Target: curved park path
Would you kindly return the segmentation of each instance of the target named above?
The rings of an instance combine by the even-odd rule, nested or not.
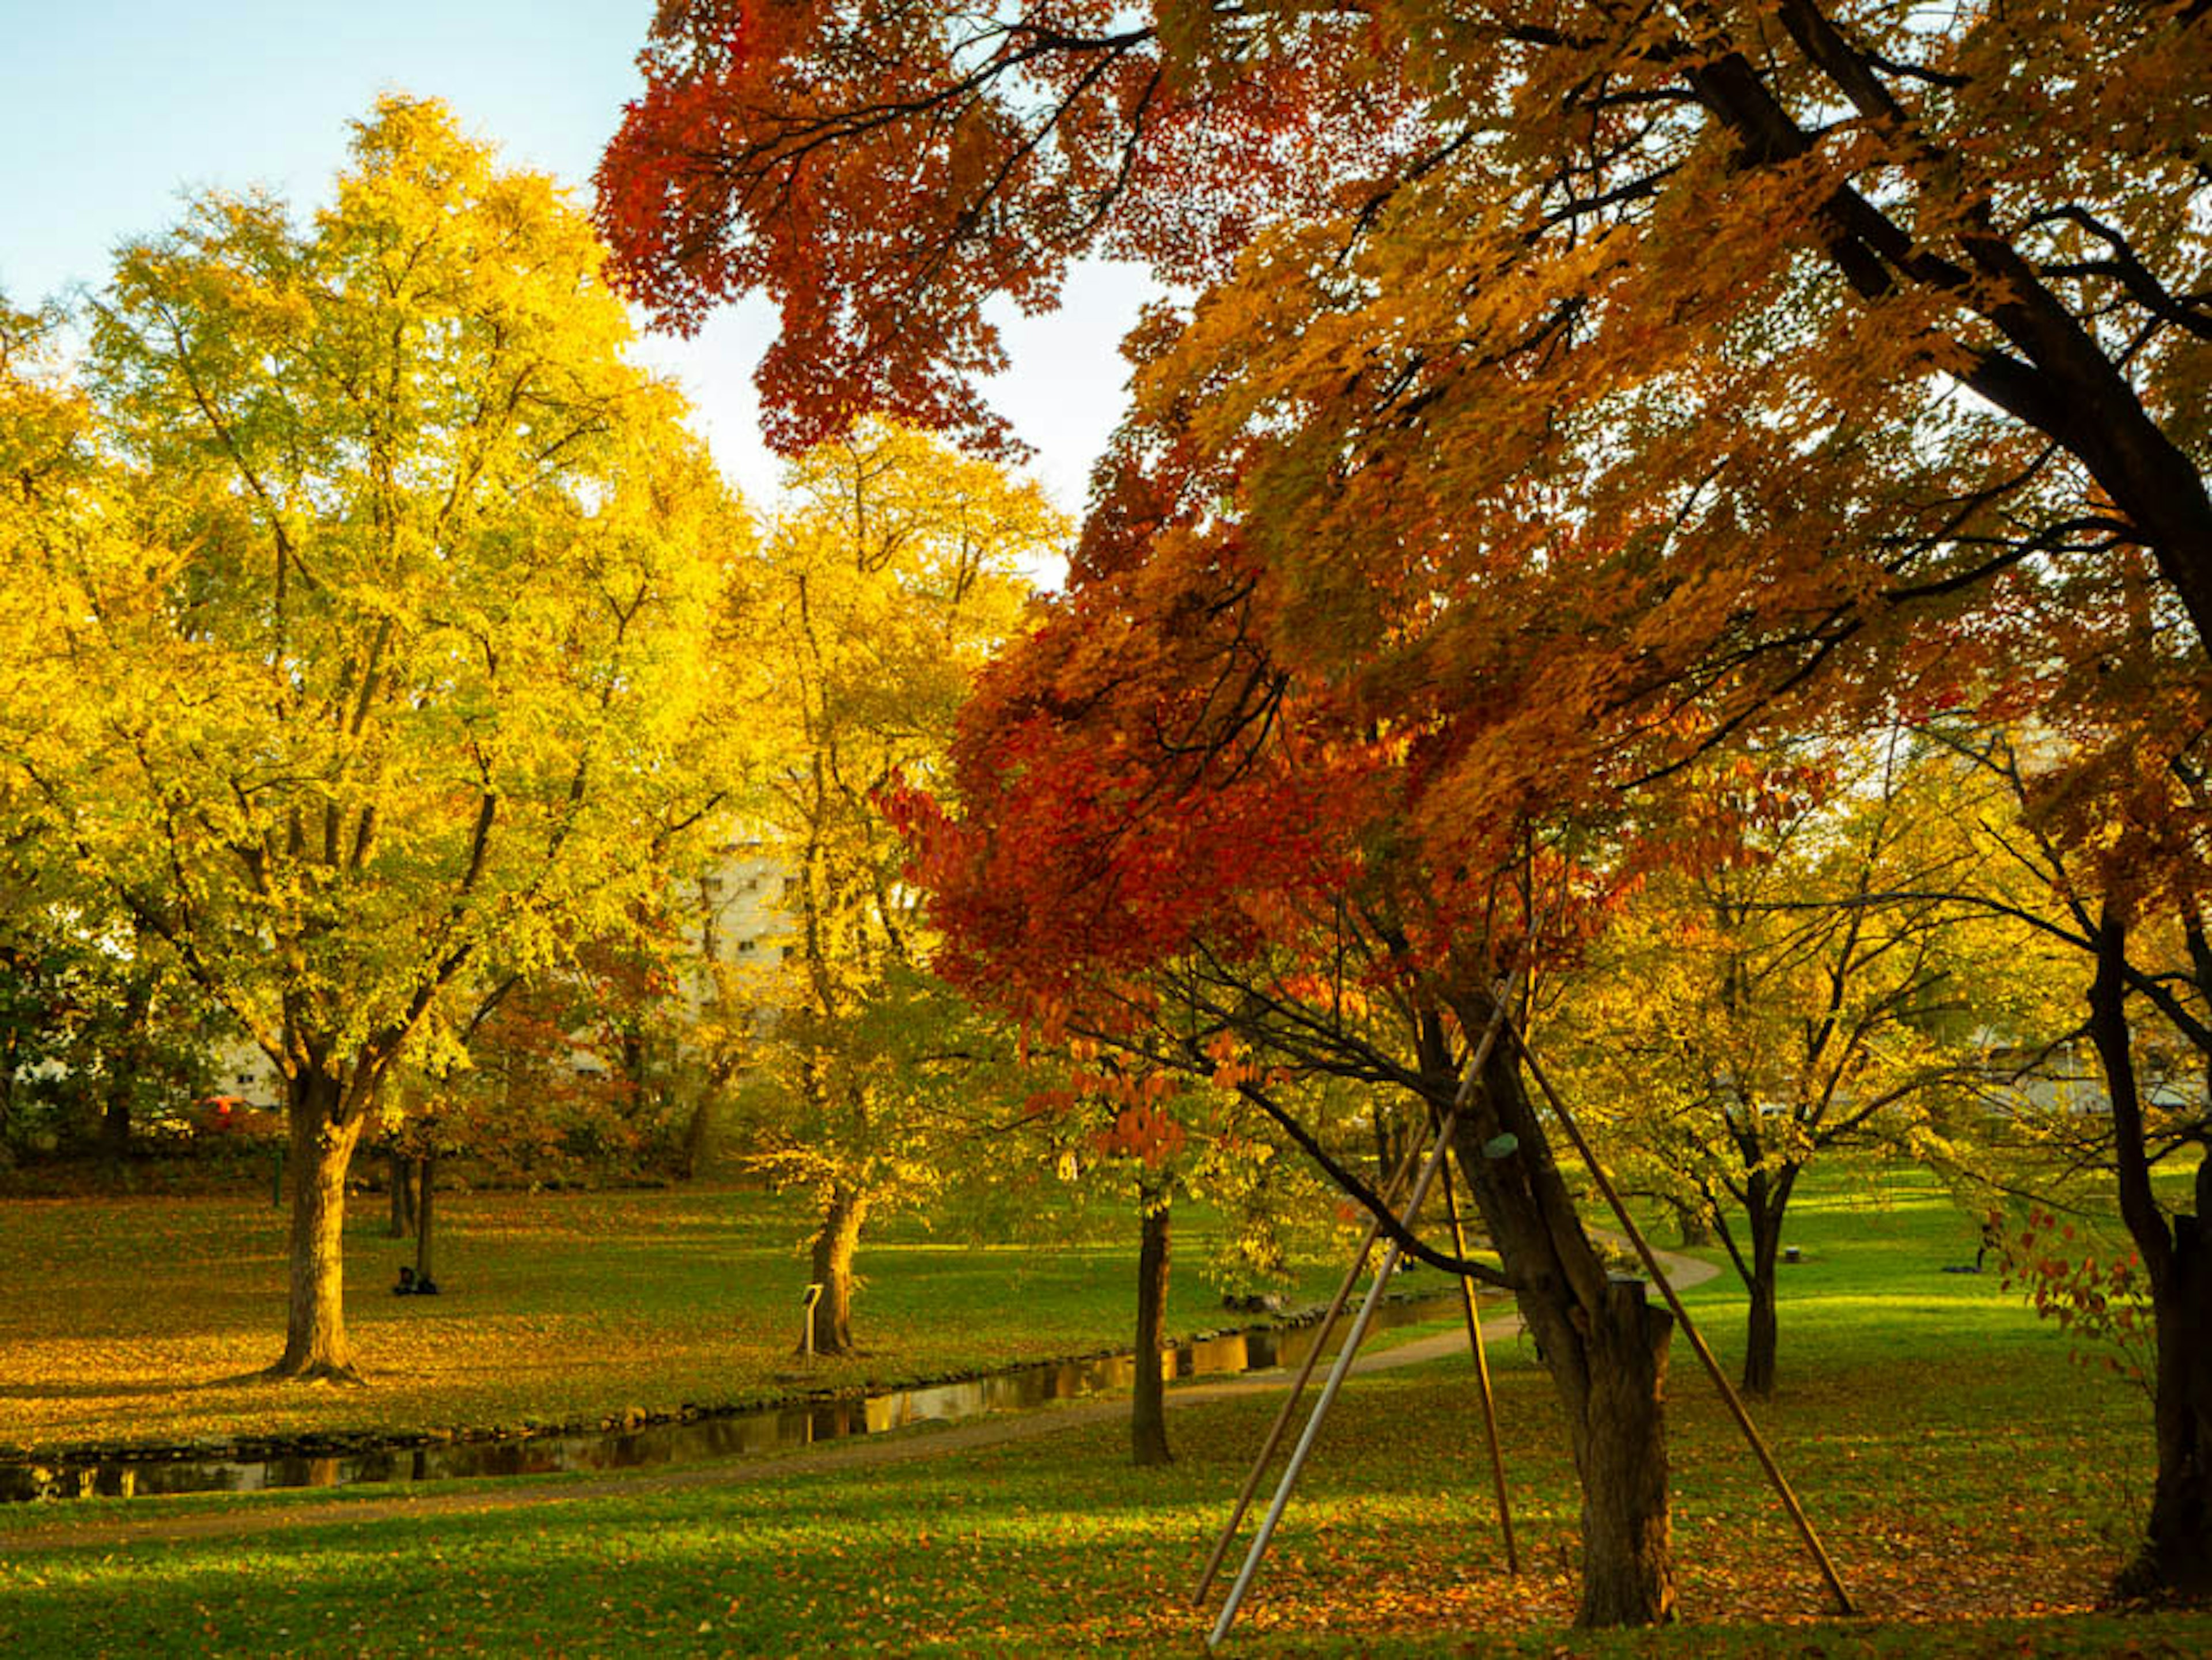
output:
[[[1126,1393],[1112,1396],[972,1420],[891,1438],[863,1437],[788,1454],[702,1462],[672,1470],[602,1475],[582,1481],[501,1487],[495,1489],[233,1508],[173,1517],[106,1517],[81,1525],[63,1524],[13,1536],[0,1522],[0,1554],[210,1537],[237,1536],[409,1517],[495,1512],[626,1495],[770,1481],[856,1468],[873,1468],[1037,1438],[1074,1428],[1127,1419],[1131,1407]],[[1171,1386],[1165,1395],[1170,1409],[1283,1389],[1288,1378],[1279,1370]],[[1456,1328],[1355,1359],[1353,1377],[1400,1369],[1464,1350],[1466,1333]],[[1673,1286],[1680,1289],[1710,1280],[1720,1271],[1713,1264],[1659,1251]],[[1486,1345],[1518,1334],[1522,1323],[1516,1310],[1486,1313],[1482,1329]]]

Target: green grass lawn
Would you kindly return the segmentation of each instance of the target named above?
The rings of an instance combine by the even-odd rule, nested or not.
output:
[[[2191,1655],[2212,1651],[2212,1614],[2115,1614],[2094,1608],[2142,1509],[2148,1477],[2147,1402],[2071,1355],[2068,1341],[1986,1277],[1942,1274],[1972,1254],[1976,1231],[1923,1179],[1861,1170],[1815,1186],[1789,1232],[1808,1258],[1784,1275],[1781,1397],[1758,1413],[1864,1612],[1859,1621],[1826,1620],[1819,1580],[1686,1348],[1677,1344],[1670,1389],[1680,1627],[1620,1637],[1572,1633],[1575,1492],[1545,1379],[1520,1341],[1499,1345],[1498,1377],[1526,1572],[1504,1573],[1464,1359],[1355,1382],[1331,1425],[1228,1653],[1526,1656]],[[33,1547],[66,1518],[163,1513],[101,1500],[0,1528],[0,1651],[11,1654],[528,1652],[576,1654],[1194,1654],[1203,1623],[1182,1600],[1274,1406],[1259,1397],[1186,1408],[1170,1420],[1179,1462],[1164,1470],[1131,1468],[1118,1424],[898,1465],[483,1511],[349,1521],[284,1532],[72,1549]],[[1741,1299],[1726,1277],[1690,1293],[1692,1308],[1725,1361],[1739,1350]]]
[[[155,1444],[358,1431],[405,1432],[592,1421],[635,1408],[650,1414],[934,1377],[1126,1346],[1133,1326],[1136,1224],[1106,1207],[1025,1243],[972,1244],[896,1219],[864,1237],[854,1325],[860,1356],[804,1366],[795,1359],[808,1216],[800,1201],[754,1191],[692,1189],[601,1194],[451,1193],[438,1200],[438,1298],[389,1295],[413,1243],[385,1237],[381,1201],[356,1199],[346,1238],[347,1321],[372,1386],[363,1389],[273,1386],[235,1381],[276,1359],[284,1333],[285,1214],[257,1197],[0,1201],[0,1446],[47,1451],[96,1444]],[[1212,1220],[1194,1208],[1181,1227],[1166,1328],[1179,1335],[1238,1323],[1200,1269]],[[1296,1292],[1322,1301],[1342,1271],[1316,1231]]]

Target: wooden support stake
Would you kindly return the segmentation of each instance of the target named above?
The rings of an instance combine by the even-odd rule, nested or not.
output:
[[[1401,1246],[1393,1239],[1305,1426],[1285,1465],[1273,1498],[1215,1623],[1204,1640],[1209,1651],[1217,1649],[1230,1631],[1344,1379],[1347,1376],[1374,1310],[1401,1256]],[[1510,977],[1498,996],[1492,1016],[1468,1062],[1450,1109],[1442,1116],[1435,1143],[1417,1177],[1404,1213],[1404,1226],[1418,1218],[1433,1178],[1445,1154],[1458,1117],[1473,1094],[1481,1071],[1502,1032],[1510,1030],[1504,1017],[1514,984]]]
[[[1583,1135],[1573,1116],[1546,1076],[1529,1046],[1516,1027],[1507,1027],[1529,1072],[1587,1167],[1745,1437],[1820,1570],[1842,1614],[1851,1615],[1857,1612],[1817,1533],[1737,1393],[1726,1377],[1662,1270],[1656,1257]]]
[[[1382,1229],[1381,1219],[1374,1218],[1321,1322],[1316,1337],[1283,1402],[1233,1506],[1232,1514],[1217,1540],[1203,1571],[1189,1596],[1192,1607],[1202,1605],[1269,1463],[1277,1450],[1353,1289],[1364,1269]],[[1417,1143],[1410,1146],[1382,1194],[1385,1204],[1393,1206],[1413,1172],[1420,1151]]]
[[[1460,1279],[1465,1319],[1480,1388],[1503,1541],[1510,1575],[1517,1578],[1519,1568],[1492,1387],[1472,1278],[1463,1275]],[[1455,1254],[1465,1260],[1468,1255],[1468,1245],[1455,1193],[1454,1164],[1448,1161],[1444,1172],[1447,1212],[1454,1241]]]

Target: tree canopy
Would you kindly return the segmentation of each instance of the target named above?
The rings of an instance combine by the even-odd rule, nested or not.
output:
[[[303,228],[268,198],[201,197],[171,233],[123,248],[112,282],[93,298],[82,391],[49,395],[74,421],[23,483],[6,525],[15,605],[36,613],[9,648],[11,793],[63,859],[179,962],[286,1079],[295,1158],[294,1296],[286,1371],[349,1372],[352,1360],[335,1304],[339,1183],[362,1124],[403,1056],[451,1063],[456,991],[477,970],[538,969],[614,930],[654,884],[653,849],[701,810],[703,786],[684,763],[689,732],[707,695],[703,629],[741,526],[671,392],[625,362],[629,327],[589,223],[544,176],[502,170],[438,103],[388,97],[359,125],[332,204]]]
[[[757,806],[744,826],[780,882],[770,950],[718,965],[726,1042],[749,1069],[754,1158],[780,1182],[811,1189],[822,1210],[813,1277],[826,1288],[811,1316],[817,1353],[849,1350],[850,1260],[865,1220],[925,1195],[984,1105],[967,1099],[992,1067],[961,1035],[972,1015],[927,966],[933,942],[919,890],[904,878],[908,853],[882,798],[940,774],[957,717],[984,659],[1025,629],[1030,570],[1051,559],[1066,527],[1033,483],[923,434],[877,422],[818,447],[792,464],[787,498],[748,574],[754,620],[735,648],[746,654],[749,690],[738,719],[769,736]]]
[[[2212,123],[2212,6],[2187,3],[1902,9],[1872,0],[1653,7],[1487,0],[1358,7],[1042,0],[1007,10],[671,0],[644,55],[647,84],[602,162],[599,216],[632,290],[678,327],[741,290],[775,298],[784,329],[761,374],[775,440],[800,444],[874,407],[1002,437],[977,381],[1002,361],[988,303],[1050,306],[1073,259],[1139,258],[1194,296],[1136,331],[1133,409],[1100,473],[1068,600],[1000,670],[967,741],[969,822],[934,843],[956,946],[1053,1003],[1144,991],[1144,972],[1200,945],[1223,991],[1207,1017],[1434,1093],[1447,1011],[1469,1040],[1538,891],[1574,891],[1570,916],[1693,831],[1667,804],[1700,757],[1731,741],[1765,768],[1761,733],[1972,708],[1988,716],[2038,707],[2064,741],[2045,807],[2069,842],[2095,848],[2114,940],[2139,911],[2197,903],[2212,593],[2206,133]],[[1416,1065],[1344,1043],[1337,970],[1401,996]],[[1524,1286],[1583,1266],[1493,1192],[1485,1213]],[[2170,1580],[2203,1582],[2203,1484],[2157,1506]],[[1586,1614],[1652,1618],[1666,1606],[1663,1561],[1637,1547]],[[2124,1071],[2126,993],[2111,976],[2100,1048]],[[1590,1359],[1595,1378],[1650,1336],[1624,1321]],[[1548,842],[1552,880],[1498,879]],[[1328,987],[1326,1018],[1284,988]],[[2150,1231],[2146,1180],[2122,1183]],[[2202,1389],[2182,1419],[2212,1434]],[[2180,1436],[2161,1468],[2197,1468]]]

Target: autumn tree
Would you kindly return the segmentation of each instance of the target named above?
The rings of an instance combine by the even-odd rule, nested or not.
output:
[[[269,1055],[284,1079],[292,1183],[289,1315],[278,1377],[356,1378],[340,1298],[344,1182],[351,1152],[398,1067],[450,1057],[459,989],[472,976],[539,968],[616,929],[655,883],[653,850],[699,806],[683,753],[708,685],[699,648],[732,515],[672,393],[624,361],[629,326],[590,226],[545,177],[501,169],[440,104],[389,96],[358,125],[331,204],[301,227],[267,197],[203,196],[167,234],[124,246],[109,284],[92,299],[82,390],[64,394],[76,423],[11,493],[7,565],[33,584],[31,627],[9,637],[10,792],[34,811],[52,857],[81,872]]]
[[[1367,6],[1032,3],[1006,12],[683,0],[662,9],[643,61],[648,82],[602,165],[600,216],[640,295],[678,326],[731,293],[763,289],[781,305],[785,328],[761,375],[776,436],[801,442],[872,406],[993,431],[975,379],[1000,361],[988,300],[1049,306],[1071,260],[1096,252],[1139,259],[1198,294],[1189,315],[1152,325],[1140,404],[1192,435],[1282,604],[1269,617],[1279,665],[1393,708],[1409,687],[1489,711],[1486,734],[1444,761],[1437,796],[1576,799],[1593,773],[1620,786],[1667,772],[1726,733],[1796,718],[1795,693],[1940,704],[2000,696],[2035,664],[2158,668],[2169,702],[2200,706],[2212,599],[2212,504],[2205,483],[2208,295],[2203,193],[2212,17],[2197,0],[1906,11],[1863,0],[1673,8],[1492,3]],[[2168,1586],[2212,1584],[2203,1526],[2189,1542],[2154,1528],[2148,1575]],[[2113,755],[2195,763],[2203,721],[2139,721]],[[2149,1255],[2192,1262],[2202,1247],[2142,1212]],[[2212,1280],[2201,1266],[2170,1281],[2193,1307]],[[2118,764],[2096,812],[2126,812]],[[2112,921],[2124,933],[2139,899],[2121,888]]]
[[[2208,1492],[2203,1449],[2212,1445],[2212,1292],[2197,1276],[2203,1217],[2212,1213],[2212,1116],[2203,1081],[2212,1074],[2212,955],[2203,857],[2212,802],[2191,745],[2172,742],[2177,732],[2201,733],[2200,685],[2142,654],[2130,665],[2099,651],[2081,666],[2047,665],[2051,681],[2034,715],[2002,726],[1956,713],[1930,724],[1929,733],[1984,789],[1980,828],[1991,857],[1966,873],[1928,873],[1918,885],[1893,889],[1889,897],[1935,900],[1984,915],[2031,938],[2087,996],[2063,1036],[2087,1040],[2103,1110],[2042,1110],[2024,1090],[2002,1103],[2016,1153],[2026,1156],[2010,1186],[2033,1190],[2070,1171],[2108,1172],[2148,1304],[2157,1472],[2143,1544],[2119,1576],[2122,1591],[2136,1596],[2212,1581],[2212,1492]],[[2145,635],[2148,607],[2126,608],[2112,628]],[[2156,1173],[2195,1165],[2194,1177],[2158,1192]]]
[[[1675,827],[1674,847],[1577,969],[1547,987],[1558,1018],[1543,1027],[1617,1167],[1711,1225],[1748,1295],[1742,1383],[1747,1395],[1773,1393],[1779,1341],[1778,1278],[1789,1205],[1804,1171],[1834,1151],[1856,1147],[1978,1164],[1959,1127],[2000,1082],[1998,1053],[2033,1052],[2060,1027],[2059,967],[2029,931],[1964,897],[2002,856],[1976,822],[1994,795],[1941,752],[1892,731],[1763,771],[1744,758],[1706,766]]]
[[[624,1177],[672,1152],[671,1104],[640,1057],[645,1032],[673,1003],[672,977],[654,966],[665,937],[654,925],[653,909],[640,900],[625,922],[625,939],[573,943],[561,960],[531,972],[498,971],[456,988],[448,1000],[457,1012],[447,1040],[388,1084],[372,1134],[386,1157],[391,1236],[416,1237],[416,1284],[433,1277],[435,1194],[441,1162],[453,1158],[538,1188],[592,1177]]]
[[[1646,410],[1588,480],[1598,502],[1687,502],[1676,537],[1751,533],[1724,569],[1796,569],[1836,552],[1838,489],[1903,468],[1966,467],[2001,500],[2057,471],[2075,476],[2071,510],[1993,543],[1990,499],[1954,494],[1960,514],[1880,529],[1863,596],[1832,576],[1835,603],[1984,576],[2034,550],[2127,545],[2151,557],[2202,635],[2212,622],[2212,521],[2192,425],[2212,323],[2202,291],[2201,144],[2212,32],[2200,4],[1959,9],[1939,20],[1858,0],[1702,7],[1670,15],[1620,5],[1315,8],[1040,0],[1008,12],[682,0],[662,8],[642,61],[647,81],[601,167],[601,217],[638,292],[678,325],[736,292],[765,289],[784,306],[784,334],[762,374],[781,434],[811,436],[878,406],[939,421],[984,419],[971,375],[998,360],[986,296],[1049,305],[1070,260],[1094,252],[1147,261],[1171,278],[1214,285],[1197,345],[1217,355],[1235,331],[1271,370],[1245,402],[1297,401],[1304,440],[1349,425],[1366,440],[1340,467],[1311,473],[1306,494],[1347,486],[1329,524],[1355,526],[1385,450],[1418,463],[1389,487],[1451,479],[1465,502],[1504,506],[1488,485],[1595,456],[1588,422],[1534,423],[1546,405]],[[1927,458],[1907,461],[1884,429],[1923,427]],[[1776,447],[1796,435],[1790,490],[1776,491]],[[1796,410],[1763,445],[1753,421]]]
[[[1268,665],[1257,584],[1204,522],[1145,526],[1130,545],[1178,548],[1186,535],[1216,554],[1212,586],[1190,580],[1196,560],[1114,562],[1116,547],[1095,514],[1070,598],[988,674],[955,747],[957,816],[914,805],[922,873],[949,944],[939,962],[957,982],[1017,1007],[1043,1032],[1074,1033],[1114,1056],[1114,1085],[1138,1111],[1190,1085],[1220,1091],[1263,1114],[1368,1204],[1388,1214],[1382,1196],[1330,1153],[1297,1097],[1327,1082],[1403,1093],[1428,1116],[1454,1113],[1456,1148],[1504,1272],[1455,1257],[1388,1223],[1415,1255],[1514,1291],[1539,1341],[1563,1408],[1583,1487],[1583,1619],[1602,1624],[1664,1619],[1674,1603],[1662,1402],[1670,1318],[1607,1273],[1497,1024],[1510,970],[1529,953],[1528,904],[1516,899],[1510,846],[1517,822],[1453,820],[1450,842],[1429,839],[1419,780],[1453,734],[1436,721],[1379,732],[1364,714],[1291,684]],[[1534,863],[1550,938],[1569,931],[1557,896],[1571,869],[1549,852]]]
[[[1265,1116],[1232,1091],[1214,1091],[1204,1077],[1153,1067],[1129,1046],[1066,1031],[1051,1046],[1031,1027],[1023,1067],[1030,1085],[1018,1112],[994,1128],[991,1171],[1016,1189],[1048,1171],[1054,1185],[1077,1188],[1134,1214],[1137,1238],[1130,1447],[1133,1463],[1155,1466],[1173,1462],[1166,1422],[1166,1306],[1176,1249],[1177,1205],[1190,1199],[1212,1205],[1222,1225],[1211,1256],[1191,1265],[1238,1298],[1285,1282],[1283,1202],[1317,1197],[1315,1184],[1285,1177],[1284,1139]]]
[[[932,1189],[937,1158],[969,1116],[950,1106],[983,1069],[962,1066],[957,999],[927,971],[931,940],[917,890],[904,879],[907,849],[878,800],[884,789],[935,775],[976,666],[1023,627],[1030,569],[1051,554],[1063,526],[1034,486],[921,434],[872,424],[811,451],[792,465],[786,499],[750,577],[759,621],[750,640],[750,720],[782,737],[782,754],[766,766],[756,852],[781,873],[764,948],[726,966],[720,995],[747,1069],[757,1158],[781,1182],[811,1190],[819,1208],[811,1276],[823,1289],[812,1316],[816,1353],[850,1352],[853,1260],[866,1221]]]

